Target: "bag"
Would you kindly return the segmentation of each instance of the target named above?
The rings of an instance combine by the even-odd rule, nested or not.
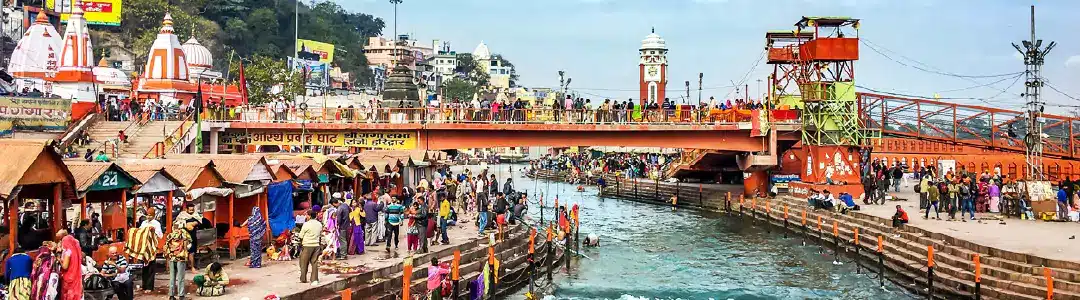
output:
[[[914,185],[914,191],[917,193],[921,193],[921,184],[918,184]]]
[[[103,276],[99,274],[92,274],[85,279],[83,283],[83,290],[101,290],[110,289],[111,285],[109,281]]]

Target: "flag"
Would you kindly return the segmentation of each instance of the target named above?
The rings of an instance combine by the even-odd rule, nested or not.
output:
[[[244,70],[244,66],[242,60],[240,60],[239,69],[239,87],[242,98],[242,102],[245,107],[248,103],[248,90],[246,84],[246,79]]]

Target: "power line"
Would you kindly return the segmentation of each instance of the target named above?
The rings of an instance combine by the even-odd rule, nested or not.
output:
[[[1013,77],[1006,77],[990,83],[978,85],[955,89],[938,91],[940,93],[944,93],[961,91],[973,89],[982,87],[986,87],[994,85],[1010,79],[1016,79],[1024,75],[1022,74],[1018,74]]]
[[[1045,85],[1049,87],[1054,91],[1070,99],[1080,101],[1080,98],[1075,97],[1058,89],[1047,80],[1044,79],[1044,81]]]
[[[746,82],[749,78],[751,74],[761,63],[768,52],[767,49],[763,49],[759,57],[749,70],[743,75],[738,83],[732,86],[737,89],[741,86],[745,85]],[[723,98],[729,98],[734,90],[730,90]],[[749,91],[747,91],[746,94],[749,95]]]
[[[1005,93],[1019,82],[1022,76],[1015,76],[1014,78],[1005,78],[1015,80],[1007,87],[1001,90],[996,94],[990,97],[981,98],[969,97],[929,97],[925,96],[879,90],[856,84],[856,87],[868,90],[877,93],[895,96],[904,97],[925,99],[948,100],[978,100],[988,105],[995,106],[1000,104],[995,104],[988,101],[999,97]],[[976,87],[968,87],[972,89]]]
[[[889,49],[882,47],[886,51],[890,52],[902,58],[913,62],[924,67],[917,66],[905,63],[894,58],[884,53],[874,46],[874,43],[864,38],[859,38],[862,43],[873,51],[899,64],[926,72],[946,76],[962,78],[994,78],[1010,76],[1024,73],[1022,72],[1017,72],[989,75],[964,75],[948,72],[938,71],[938,69],[916,60],[905,56]]]

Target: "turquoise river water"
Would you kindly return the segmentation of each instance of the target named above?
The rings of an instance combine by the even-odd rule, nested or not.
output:
[[[582,239],[588,232],[601,236],[601,248],[581,248],[586,258],[580,258],[569,273],[559,272],[548,290],[553,293],[548,299],[873,299],[910,299],[901,288],[887,282],[885,292],[878,285],[878,281],[868,276],[865,269],[858,275],[850,258],[842,258],[844,265],[834,265],[831,251],[823,251],[819,245],[797,237],[784,238],[783,233],[775,229],[770,233],[761,225],[753,226],[749,219],[683,210],[672,212],[670,208],[624,200],[598,198],[596,187],[586,187],[585,192],[576,192],[576,186],[542,180],[534,181],[521,175],[521,166],[515,166],[512,173],[517,190],[527,190],[532,199],[543,193],[547,204],[557,194],[562,202],[581,203]],[[510,172],[505,166],[493,166],[500,174],[500,181]],[[529,213],[536,219],[541,214],[534,206]],[[521,299],[527,288],[510,298]],[[543,213],[549,220],[553,212],[549,209]]]

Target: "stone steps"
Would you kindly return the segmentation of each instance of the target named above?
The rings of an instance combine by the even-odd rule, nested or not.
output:
[[[818,215],[827,221],[821,226],[827,230],[825,234],[830,236],[832,229],[832,218],[841,221],[846,225],[854,225],[860,228],[860,243],[866,245],[876,245],[876,235],[882,235],[886,241],[886,256],[896,256],[895,261],[900,265],[908,264],[919,267],[906,267],[914,272],[926,272],[925,266],[927,249],[924,245],[935,245],[935,275],[942,277],[934,281],[961,287],[966,291],[973,289],[974,273],[973,251],[937,241],[909,232],[902,232],[899,237],[889,234],[892,227],[863,218],[822,211],[811,211],[807,213],[808,225],[815,229]],[[982,255],[981,259],[983,292],[984,296],[1002,299],[1041,299],[1045,297],[1046,280],[1041,274],[1042,268],[1000,258]],[[1054,277],[1055,299],[1080,299],[1080,287],[1070,277],[1074,272],[1062,270],[1063,278]],[[782,209],[782,203],[789,204],[789,214],[796,224],[801,223],[801,212],[807,205],[798,201],[785,199],[774,202],[772,218],[783,219],[782,211],[776,212],[777,208]],[[853,237],[853,230],[840,226],[839,231],[842,237]],[[1033,269],[1038,269],[1040,273],[1035,275]]]

